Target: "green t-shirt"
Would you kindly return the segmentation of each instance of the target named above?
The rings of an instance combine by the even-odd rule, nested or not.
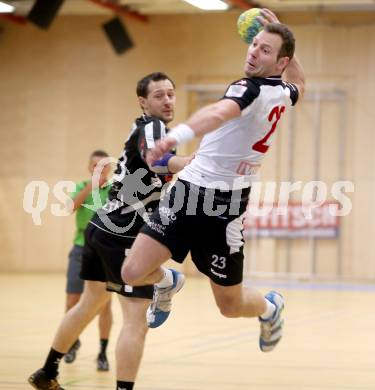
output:
[[[108,185],[99,189],[100,200],[100,204],[94,204],[94,200],[91,192],[82,204],[76,211],[76,230],[74,238],[74,244],[80,246],[84,246],[84,232],[89,222],[97,209],[101,207],[105,202],[108,196],[108,193],[110,189],[110,185]],[[73,200],[77,195],[90,181],[84,181],[76,184],[76,190],[70,195]]]

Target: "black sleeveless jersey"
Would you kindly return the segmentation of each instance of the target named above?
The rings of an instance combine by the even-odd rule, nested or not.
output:
[[[106,231],[113,234],[132,237],[135,236],[147,217],[158,205],[162,189],[172,179],[172,175],[159,175],[150,170],[145,160],[147,150],[153,147],[156,141],[162,138],[167,134],[168,130],[165,125],[160,119],[144,115],[136,119],[128,138],[124,146],[124,150],[118,161],[116,169],[114,173],[112,186],[108,196],[108,201],[102,208],[97,211],[90,223],[91,223]]]

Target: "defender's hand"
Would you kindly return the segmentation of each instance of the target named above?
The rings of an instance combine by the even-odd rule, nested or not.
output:
[[[163,139],[156,142],[154,148],[150,149],[146,154],[146,161],[149,166],[151,166],[154,162],[159,160],[172,148],[176,145],[176,139],[167,136]]]

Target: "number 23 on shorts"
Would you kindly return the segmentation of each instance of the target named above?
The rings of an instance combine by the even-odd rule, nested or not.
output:
[[[211,265],[219,269],[225,269],[226,265],[226,257],[222,256],[218,257],[220,256],[213,254],[212,257],[213,262],[212,260]]]

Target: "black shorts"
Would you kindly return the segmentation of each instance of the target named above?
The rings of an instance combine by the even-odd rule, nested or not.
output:
[[[172,254],[173,260],[182,263],[190,250],[193,261],[199,271],[206,275],[215,283],[225,286],[232,286],[242,282],[243,274],[243,247],[244,243],[242,234],[244,214],[247,206],[250,188],[236,191],[226,191],[212,190],[197,186],[182,180],[178,180],[162,200],[150,218],[149,222],[141,228],[141,232],[157,240],[168,248]]]
[[[90,223],[87,227],[85,233],[85,244],[83,248],[82,259],[82,265],[80,277],[85,280],[106,282],[108,291],[116,292],[122,296],[152,299],[154,289],[152,285],[135,287],[127,285],[122,281],[121,274],[121,269],[125,256],[126,250],[130,249],[136,237],[127,237],[114,235],[105,231]]]

